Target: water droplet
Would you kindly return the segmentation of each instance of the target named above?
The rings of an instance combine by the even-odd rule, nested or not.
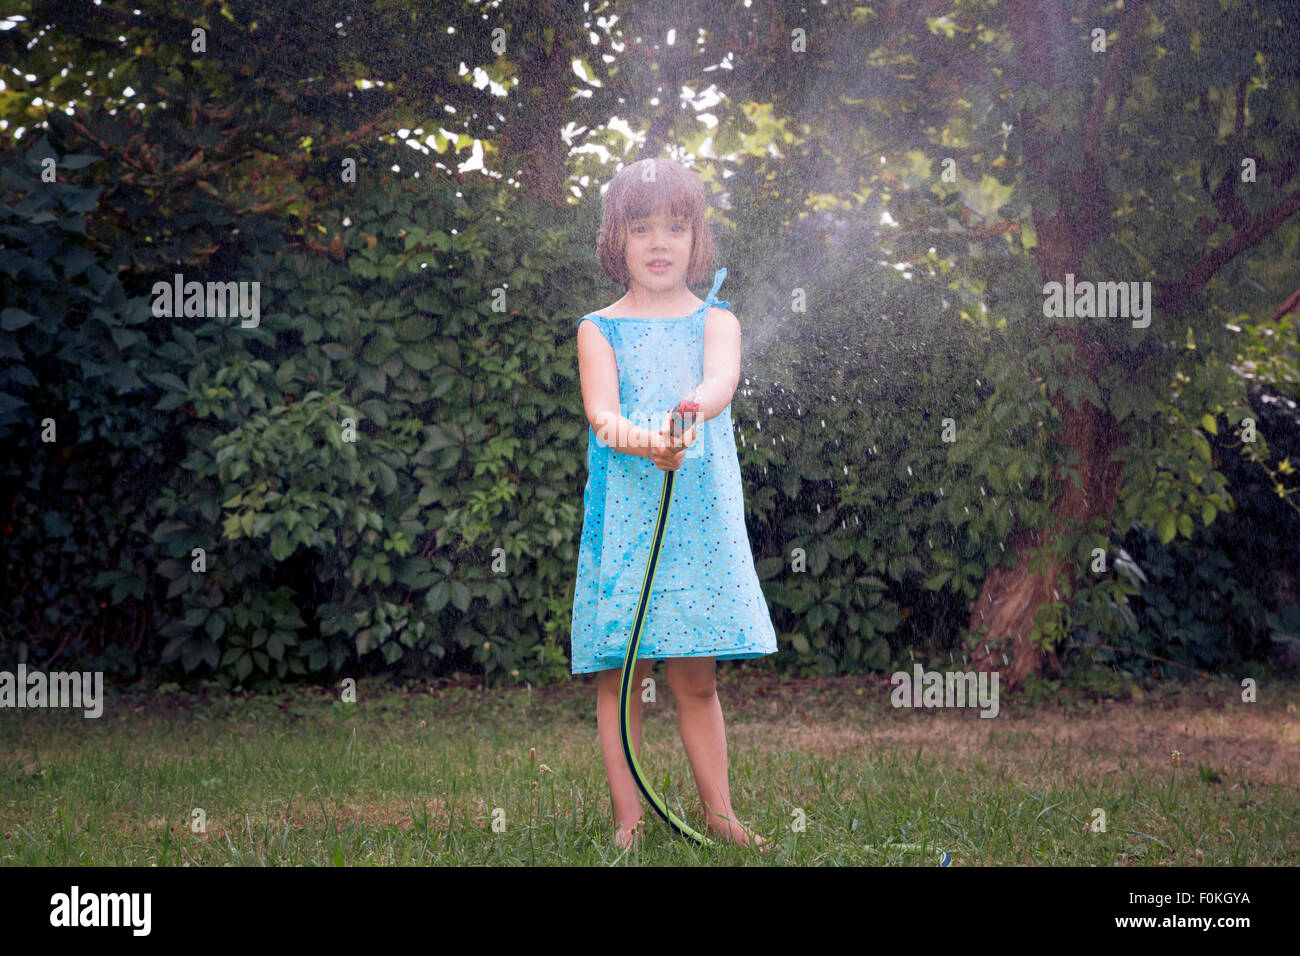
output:
[[[907,470],[910,477],[913,473],[912,470],[910,466],[907,466]]]
[[[848,473],[847,465],[843,465],[843,471],[846,476]]]
[[[817,511],[820,515],[821,512],[821,509],[820,504],[817,504]]]
[[[824,419],[821,419],[821,424],[824,429],[825,427],[825,423]]]
[[[967,513],[965,514],[969,514],[969,508],[965,506],[964,507],[964,511]]]
[[[984,489],[982,485],[981,484],[980,489],[982,496],[986,496],[985,490]]]

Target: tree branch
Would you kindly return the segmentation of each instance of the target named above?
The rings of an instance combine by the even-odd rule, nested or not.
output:
[[[1248,77],[1244,75],[1239,78],[1237,90],[1236,105],[1236,113],[1234,129],[1237,137],[1241,137],[1244,132],[1246,89],[1248,81]]]
[[[1144,0],[1129,0],[1120,26],[1119,39],[1109,55],[1098,86],[1093,95],[1089,113],[1083,127],[1084,157],[1084,171],[1081,177],[1071,176],[1072,184],[1080,197],[1080,220],[1076,227],[1076,233],[1085,247],[1097,238],[1101,227],[1100,218],[1103,197],[1105,193],[1100,148],[1100,132],[1111,91],[1140,32],[1145,9]],[[1117,113],[1122,105],[1121,98],[1116,105]]]
[[[1221,245],[1206,253],[1188,272],[1185,278],[1179,282],[1161,285],[1155,306],[1163,311],[1179,312],[1189,294],[1209,280],[1221,267],[1243,251],[1256,245],[1269,235],[1286,219],[1300,211],[1300,189],[1287,196],[1266,213],[1250,222]]]
[[[1096,170],[1096,181],[1100,182],[1100,131],[1105,112],[1105,108],[1113,86],[1140,30],[1139,22],[1145,11],[1143,0],[1135,0],[1126,9],[1120,28],[1120,36],[1113,50],[1108,57],[1099,85],[1093,96],[1089,114],[1084,126],[1085,153],[1090,167]]]
[[[1275,313],[1272,317],[1273,322],[1279,321],[1282,317],[1291,312],[1296,310],[1297,306],[1300,306],[1300,289],[1297,289],[1282,305]]]
[[[1272,316],[1272,321],[1277,322],[1289,313],[1300,310],[1300,289],[1297,289],[1282,305]],[[1300,327],[1297,327],[1297,340],[1300,341]]]

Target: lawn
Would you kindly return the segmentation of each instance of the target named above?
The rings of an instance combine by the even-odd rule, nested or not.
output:
[[[952,865],[1295,865],[1300,862],[1300,684],[1262,684],[1259,703],[1242,703],[1232,680],[1088,692],[1042,683],[1003,704],[993,720],[969,712],[894,709],[883,676],[782,680],[760,665],[725,663],[719,667],[719,691],[727,720],[733,801],[742,819],[782,842],[772,854],[728,845],[698,848],[675,836],[648,808],[645,844],[626,853],[614,847],[609,795],[598,751],[592,676],[547,689],[483,689],[481,679],[444,680],[402,688],[374,678],[361,681],[355,704],[342,703],[333,687],[233,694],[209,685],[189,693],[130,690],[109,696],[101,719],[55,710],[0,710],[0,862],[6,865],[692,865],[934,865],[933,857],[867,848],[891,841],[940,845],[952,854]],[[646,706],[644,765],[655,787],[688,823],[702,829],[703,819],[677,731],[674,705],[658,663],[659,700]],[[1096,807],[1105,812],[1106,832],[1086,832]]]

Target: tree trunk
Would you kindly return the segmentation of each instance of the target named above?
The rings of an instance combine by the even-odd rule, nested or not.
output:
[[[558,12],[551,10],[557,19],[532,26],[536,34],[543,36],[551,26],[550,34],[543,46],[537,35],[530,37],[530,53],[518,62],[519,87],[508,98],[514,105],[499,139],[501,171],[508,176],[515,173],[513,165],[519,163],[518,177],[522,190],[533,199],[560,206],[566,202],[565,181],[567,176],[569,146],[559,134],[566,120],[566,105],[571,95],[572,59],[581,53],[585,35],[558,21]]]
[[[1107,518],[1118,500],[1125,463],[1108,461],[1112,452],[1129,441],[1111,415],[1080,397],[1077,410],[1059,392],[1048,396],[1062,418],[1062,443],[1077,453],[1080,487],[1067,478],[1052,511],[1058,518],[1037,536],[1020,530],[1007,543],[1017,561],[1013,569],[998,566],[989,573],[971,610],[970,625],[975,631],[987,624],[988,632],[972,656],[976,670],[998,670],[1007,689],[1018,687],[1028,675],[1041,673],[1044,655],[1029,639],[1038,610],[1062,598],[1058,585],[1088,571],[1067,555],[1066,562],[1050,561],[1044,574],[1028,568],[1035,551],[1061,535],[1069,519]],[[1086,160],[1081,171],[1049,167],[1042,136],[1025,148],[1024,159],[1029,177],[1057,193],[1059,207],[1049,219],[1034,211],[1038,243],[1034,252],[1044,281],[1064,282],[1067,272],[1081,277],[1084,253],[1097,236],[1104,183],[1101,175],[1098,134],[1108,92],[1142,14],[1141,3],[1134,3],[1125,18],[1124,47],[1113,50],[1114,63],[1094,97],[1093,107],[1082,128],[1082,147]],[[1032,80],[1045,89],[1060,86],[1070,78],[1057,75],[1058,51],[1078,39],[1071,36],[1068,21],[1057,4],[1048,0],[1007,0],[1008,22],[1025,58]],[[1060,341],[1073,344],[1080,373],[1096,382],[1101,365],[1111,361],[1103,342],[1085,338],[1086,324],[1074,328],[1050,326]],[[1021,116],[1025,129],[1034,129],[1034,114]],[[1045,654],[1058,667],[1054,649]]]
[[[1078,454],[1079,487],[1066,478],[1052,511],[1060,519],[1038,535],[1022,530],[1013,534],[1007,546],[1018,559],[1015,568],[995,567],[985,579],[971,613],[970,625],[974,630],[988,624],[988,634],[972,656],[976,670],[1000,670],[1000,683],[1011,690],[1020,685],[1029,674],[1040,674],[1045,654],[1029,641],[1038,609],[1062,598],[1057,584],[1063,580],[1072,585],[1078,574],[1088,573],[1088,566],[1078,567],[1073,560],[1048,562],[1046,575],[1028,570],[1035,551],[1061,534],[1068,519],[1108,518],[1117,503],[1124,475],[1124,462],[1108,460],[1113,451],[1129,441],[1109,412],[1080,398],[1078,410],[1058,393],[1049,397],[1061,416],[1063,444]],[[1102,350],[1083,345],[1078,330],[1057,329],[1063,341],[1072,341],[1087,359],[1090,371],[1096,367],[1095,355]],[[1045,653],[1054,666],[1060,666],[1053,649]],[[1011,645],[1011,656],[1007,658],[1007,642]]]

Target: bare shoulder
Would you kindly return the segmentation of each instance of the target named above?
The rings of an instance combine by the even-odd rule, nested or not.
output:
[[[622,299],[621,299],[603,308],[592,313],[601,317],[609,319],[614,319],[619,316]]]
[[[716,306],[710,306],[706,321],[708,326],[739,330],[740,326],[738,319],[729,309]]]
[[[580,355],[592,348],[600,349],[602,345],[607,349],[612,349],[599,324],[593,321],[580,321],[577,333],[577,342]],[[597,315],[602,313],[589,313],[584,319]]]

